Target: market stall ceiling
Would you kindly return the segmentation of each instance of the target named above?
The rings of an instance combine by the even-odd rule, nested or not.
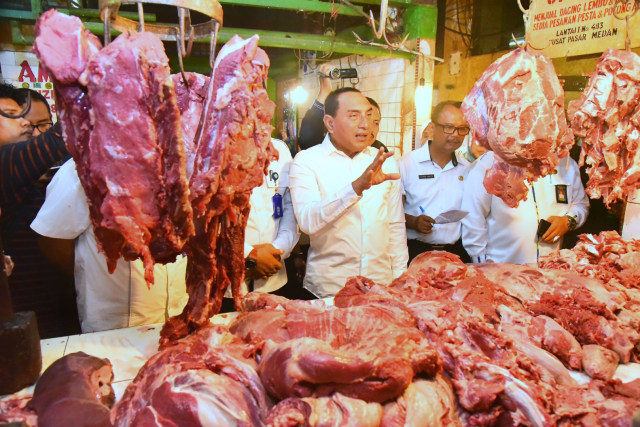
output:
[[[380,0],[353,0],[349,6],[338,1],[304,0],[220,0],[224,10],[223,25],[217,41],[224,43],[235,33],[244,37],[257,33],[261,35],[261,45],[268,53],[272,61],[272,75],[279,76],[296,75],[299,60],[305,51],[318,52],[318,56],[332,55],[333,58],[350,54],[361,54],[373,56],[393,56],[412,57],[404,52],[393,52],[383,47],[358,44],[351,31],[355,31],[365,39],[373,39],[372,32],[365,17],[370,10],[378,17]],[[34,0],[28,1],[10,0],[0,8],[0,21],[14,18],[34,22],[41,12],[54,7],[71,14],[80,16],[91,31],[99,35],[103,32],[98,16],[98,0]],[[178,23],[176,8],[149,3],[144,5],[145,19],[151,22]],[[194,43],[192,54],[185,62],[185,69],[205,73],[208,66],[208,44],[206,40],[201,43]],[[435,0],[390,0],[390,5],[399,8],[421,4],[436,4]],[[17,38],[24,43],[33,43],[32,35],[25,35],[17,22],[13,22],[14,44]],[[137,20],[137,5],[122,5],[119,13]],[[178,64],[175,43],[166,43],[167,52],[172,60],[172,67]],[[195,13],[191,15],[194,23],[208,20],[206,16]],[[401,35],[391,33],[390,37],[398,39]]]

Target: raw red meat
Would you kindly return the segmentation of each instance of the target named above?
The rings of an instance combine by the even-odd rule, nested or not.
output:
[[[41,376],[36,384],[33,397],[27,406],[38,414],[38,426],[64,426],[75,425],[110,426],[109,413],[109,408],[113,405],[115,397],[111,384],[113,377],[112,365],[107,359],[100,359],[82,352],[77,352],[66,355],[52,363]]]
[[[494,166],[486,172],[484,185],[488,192],[499,197],[510,207],[516,207],[528,192],[525,181],[532,182],[551,173],[561,158],[567,155],[574,142],[564,114],[564,93],[551,62],[547,57],[518,48],[500,58],[487,68],[463,101],[462,111],[471,128],[473,139],[483,146],[495,152]]]
[[[230,334],[228,330],[220,326],[208,326],[200,329],[186,338],[173,343],[149,359],[126,390],[123,397],[112,410],[112,420],[116,426],[140,426],[185,425],[194,426],[227,425],[258,426],[265,423],[268,409],[271,405],[256,371],[256,363],[251,357],[256,349]]]
[[[153,266],[156,261],[164,263],[173,261],[194,231],[191,206],[188,202],[188,185],[180,119],[173,84],[170,78],[168,62],[161,40],[149,33],[123,34],[101,51],[97,39],[87,33],[79,20],[50,10],[38,21],[35,49],[42,63],[51,73],[61,98],[61,118],[66,139],[78,168],[78,174],[88,199],[90,214],[99,248],[105,253],[110,271],[114,270],[120,256],[130,261],[141,257],[145,266],[145,279],[153,284]]]
[[[240,290],[244,275],[244,231],[249,211],[249,199],[252,189],[261,184],[270,161],[278,157],[270,141],[272,127],[270,123],[275,105],[268,98],[264,85],[266,80],[269,61],[264,51],[258,48],[258,36],[245,40],[235,36],[217,54],[211,83],[214,96],[203,126],[203,136],[197,147],[193,173],[190,182],[190,199],[196,219],[196,234],[185,247],[189,256],[189,266],[187,270],[187,288],[189,300],[183,312],[167,321],[161,333],[162,345],[181,337],[208,323],[211,316],[219,311],[224,293],[230,284],[237,306],[240,307]]]
[[[589,81],[589,85],[583,92],[580,98],[569,103],[568,113],[574,133],[583,138],[580,164],[587,164],[588,181],[586,191],[591,198],[602,198],[607,206],[617,200],[625,200],[627,195],[640,188],[640,87],[640,56],[630,51],[608,49],[601,57]]]
[[[400,308],[373,303],[365,305],[343,308],[325,308],[309,305],[288,305],[284,308],[260,310],[242,314],[230,328],[234,333],[249,342],[264,343],[259,369],[262,380],[269,392],[280,399],[291,397],[325,396],[335,392],[369,401],[382,402],[399,396],[417,373],[433,375],[441,368],[436,353],[416,327],[414,317]]]

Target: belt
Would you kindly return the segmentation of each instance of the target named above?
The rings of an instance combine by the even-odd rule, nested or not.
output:
[[[410,239],[412,243],[413,242],[421,247],[422,247],[427,251],[443,251],[450,250],[456,248],[456,244],[434,244],[428,243],[415,239]]]

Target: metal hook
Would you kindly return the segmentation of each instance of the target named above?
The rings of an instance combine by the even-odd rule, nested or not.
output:
[[[142,2],[138,2],[137,5],[139,21],[138,31],[143,32],[145,31],[144,20],[144,13],[143,6]]]
[[[369,18],[374,34],[377,39],[385,37],[386,29],[386,23],[388,4],[388,0],[381,0],[380,13],[379,30],[376,30],[375,25],[375,21],[372,10],[369,13]]]
[[[217,39],[220,25],[218,21],[214,22],[214,27],[211,35],[210,52],[210,66],[213,71],[214,64],[215,62],[215,48],[217,43]]]
[[[30,110],[31,104],[31,92],[27,90],[26,95],[26,104],[24,108],[20,113],[16,114],[7,113],[0,109],[0,115],[11,119],[16,119],[24,117]]]
[[[109,6],[107,6],[103,9],[104,11],[104,21],[103,25],[104,29],[104,45],[106,46],[110,43],[111,39],[110,28],[110,20],[111,22],[110,14],[110,10]]]

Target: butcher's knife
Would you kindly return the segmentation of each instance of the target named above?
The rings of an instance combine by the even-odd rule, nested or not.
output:
[[[440,214],[434,219],[436,224],[444,224],[457,222],[464,218],[468,213],[467,211],[457,210],[450,210]]]

